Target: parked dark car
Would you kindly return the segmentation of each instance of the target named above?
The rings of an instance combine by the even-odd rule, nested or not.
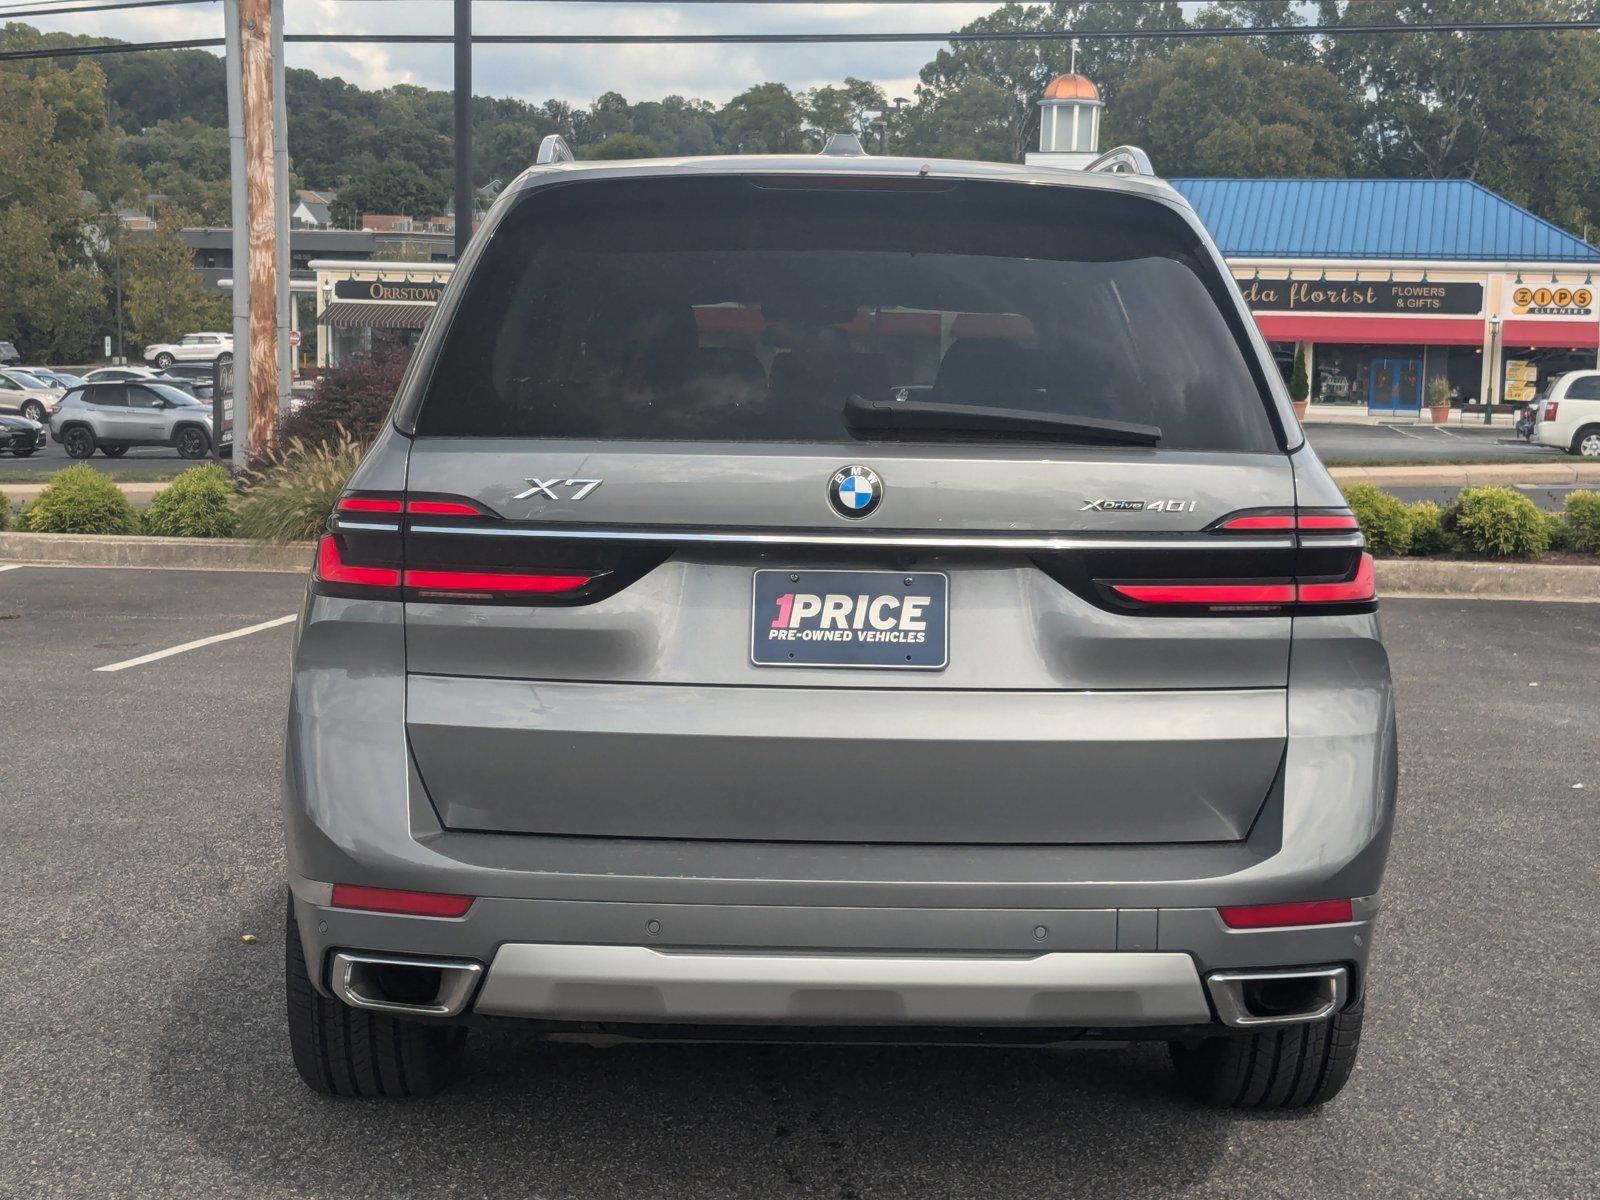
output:
[[[17,457],[28,457],[46,444],[47,436],[46,426],[24,417],[0,414],[0,451],[9,451]]]
[[[20,362],[22,357],[14,344],[8,341],[0,341],[0,366],[7,365]]]

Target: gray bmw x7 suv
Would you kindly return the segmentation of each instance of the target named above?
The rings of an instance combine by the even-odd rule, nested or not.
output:
[[[832,154],[534,166],[497,200],[429,324],[386,426],[328,520],[298,628],[283,788],[290,860],[286,987],[293,1060],[308,1085],[327,1094],[397,1097],[433,1093],[455,1074],[474,1023],[516,1017],[541,1034],[640,1038],[797,1036],[1064,1043],[1162,1039],[1188,1092],[1220,1106],[1314,1106],[1338,1093],[1353,1069],[1396,786],[1395,714],[1369,556],[1340,492],[1303,438],[1269,354],[1204,227],[1127,147],[1082,170]]]

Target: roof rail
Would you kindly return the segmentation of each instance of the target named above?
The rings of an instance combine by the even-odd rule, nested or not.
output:
[[[1087,171],[1112,174],[1154,176],[1155,172],[1147,153],[1137,146],[1123,145],[1108,151],[1091,161],[1083,170]]]
[[[575,161],[575,156],[563,137],[558,134],[549,134],[542,139],[535,161],[535,165],[545,165]]]

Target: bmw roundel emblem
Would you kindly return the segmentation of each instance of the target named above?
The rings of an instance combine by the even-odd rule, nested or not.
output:
[[[871,515],[881,503],[884,490],[882,482],[875,472],[865,466],[851,465],[842,468],[831,477],[828,494],[835,511],[845,518],[858,519]]]

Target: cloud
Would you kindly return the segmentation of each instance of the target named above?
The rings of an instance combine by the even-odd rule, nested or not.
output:
[[[825,45],[597,46],[477,46],[474,53],[474,91],[479,95],[511,96],[534,101],[555,97],[583,106],[605,91],[617,91],[634,101],[678,94],[721,102],[757,83],[776,79],[797,90],[854,76],[879,81],[891,95],[910,95],[921,66],[938,50],[938,43]],[[956,28],[992,10],[995,4],[804,5],[509,3],[481,0],[475,5],[476,33],[638,32],[642,33],[939,31]],[[372,89],[407,82],[440,89],[452,86],[452,57],[448,46],[415,46],[303,44],[287,47],[287,62]],[[290,32],[447,33],[451,28],[450,6],[429,0],[285,0],[285,23]],[[38,27],[139,41],[222,36],[221,4],[199,4],[168,8],[34,18]]]

